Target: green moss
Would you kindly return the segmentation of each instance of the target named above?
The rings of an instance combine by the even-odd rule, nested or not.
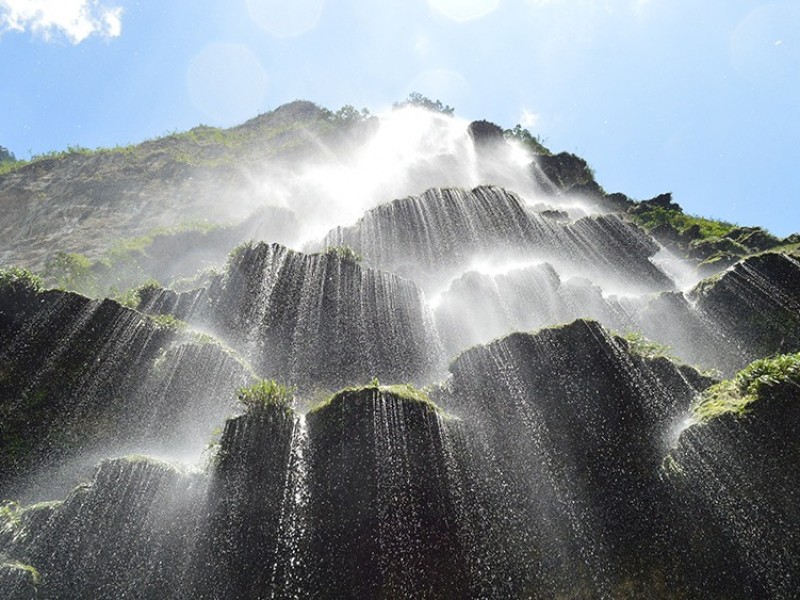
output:
[[[22,510],[19,504],[14,501],[3,501],[0,505],[0,530],[7,530],[14,529],[20,525],[20,517]]]
[[[26,269],[15,267],[4,269],[0,269],[0,288],[18,288],[26,289],[37,292],[41,290],[43,286],[41,278]]]
[[[628,345],[629,351],[645,358],[651,358],[664,357],[674,361],[674,357],[669,354],[670,347],[651,340],[647,338],[642,334],[638,332],[629,332],[623,336]]]
[[[795,396],[800,395],[800,353],[795,353],[757,360],[742,370],[732,379],[724,381],[709,388],[702,394],[693,408],[694,415],[701,421],[707,421],[726,414],[737,416],[741,416],[747,413],[753,403],[767,396],[773,396],[787,390]]]
[[[291,409],[294,398],[294,389],[280,383],[271,379],[269,380],[261,380],[252,386],[239,388],[236,392],[236,396],[239,402],[245,407],[248,412],[265,409],[269,407],[276,406],[289,410]]]
[[[163,329],[174,330],[180,330],[185,328],[189,325],[184,321],[178,319],[172,315],[168,314],[162,315],[147,315],[147,317],[159,327]]]
[[[336,401],[347,395],[356,394],[366,392],[376,392],[391,395],[404,400],[423,404],[428,408],[444,416],[447,416],[441,408],[433,402],[426,393],[410,384],[380,385],[376,377],[369,385],[358,387],[349,387],[339,391],[314,406],[309,410],[309,414],[313,414],[325,409]]]
[[[736,225],[726,222],[685,214],[681,211],[658,206],[647,206],[640,205],[630,214],[633,221],[648,230],[660,225],[669,225],[682,234],[686,233],[692,228],[693,237],[705,239],[720,238],[734,229]]]
[[[347,245],[337,245],[335,246],[329,246],[324,249],[324,254],[334,256],[346,261],[357,263],[362,261],[364,258]]]
[[[9,561],[3,561],[2,566],[9,569],[21,571],[29,576],[31,584],[35,587],[39,585],[41,579],[39,571],[31,565],[14,560]]]

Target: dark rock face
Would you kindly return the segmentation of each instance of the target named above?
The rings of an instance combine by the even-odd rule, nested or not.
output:
[[[290,482],[292,471],[291,450],[297,424],[293,411],[277,407],[268,407],[228,421],[225,427],[210,484],[207,521],[199,548],[193,598],[250,598],[289,597],[290,585],[287,562],[298,558],[290,555],[286,537],[294,532],[286,531],[285,524],[292,499]]]
[[[708,571],[710,577],[720,579],[733,572],[740,581],[739,590],[733,588],[729,597],[794,598],[800,586],[800,535],[796,526],[800,517],[800,479],[796,466],[800,460],[800,445],[796,436],[800,423],[800,392],[795,385],[773,386],[764,398],[752,403],[745,415],[725,414],[705,423],[695,424],[682,432],[678,445],[670,454],[675,466],[672,479],[682,500],[682,514],[695,530],[692,550],[696,552],[698,543],[721,549],[715,563]]]
[[[497,147],[505,145],[504,130],[496,124],[483,120],[471,122],[468,127],[468,134],[471,137],[476,148],[479,152],[485,149],[492,150]]]
[[[32,485],[26,494],[39,495],[56,487],[70,485],[75,476],[72,470],[45,478],[29,478],[24,475],[36,469],[59,468],[82,456],[89,456],[99,448],[123,448],[157,438],[164,449],[194,444],[208,436],[213,422],[223,419],[231,407],[232,390],[252,378],[245,365],[221,346],[161,326],[146,316],[109,300],[93,301],[76,294],[56,291],[38,292],[2,288],[0,292],[0,406],[3,412],[0,435],[3,459],[0,463],[0,488],[5,496],[13,492],[15,496]],[[194,416],[202,412],[206,417],[198,422]],[[13,481],[14,488],[5,487]]]
[[[665,358],[643,359],[593,321],[579,321],[535,334],[515,334],[464,353],[450,367],[452,375],[436,395],[462,418],[447,417],[426,400],[378,386],[345,390],[303,418],[281,405],[262,406],[227,422],[213,465],[206,474],[179,471],[164,463],[139,457],[102,461],[90,485],[77,488],[66,500],[18,510],[14,519],[0,514],[0,551],[9,565],[30,565],[40,573],[39,592],[48,598],[334,598],[389,597],[450,598],[577,597],[719,598],[790,597],[797,584],[800,543],[791,528],[798,517],[795,430],[799,425],[796,388],[783,386],[741,421],[724,418],[683,430],[676,448],[669,450],[695,396],[712,381]],[[0,582],[9,599],[31,598],[30,572],[8,566],[0,571]],[[782,534],[781,553],[773,554],[770,539]]]
[[[425,287],[431,287],[466,266],[477,257],[519,258],[533,255],[573,270],[593,272],[600,280],[613,269],[615,280],[636,289],[671,289],[673,285],[670,279],[648,260],[659,248],[642,230],[613,216],[584,218],[573,224],[564,224],[528,211],[516,195],[496,187],[478,187],[471,191],[456,189],[431,189],[421,196],[397,200],[369,211],[352,227],[335,229],[326,236],[325,246],[346,245],[354,249],[371,264],[413,278]]]
[[[41,590],[47,598],[256,598],[289,597],[318,598],[378,597],[473,598],[475,540],[467,538],[464,513],[470,506],[469,489],[460,485],[460,465],[456,457],[463,441],[458,423],[446,420],[432,405],[374,389],[342,393],[327,406],[310,416],[306,435],[304,421],[287,408],[269,405],[227,422],[210,476],[181,472],[161,462],[135,457],[102,462],[89,486],[77,488],[66,501],[23,510],[17,523],[0,529],[0,552],[21,564],[34,565],[41,575]],[[26,598],[30,584],[14,570],[0,571],[8,598]]]
[[[594,182],[594,175],[585,160],[573,154],[563,152],[555,155],[541,155],[536,157],[536,164],[534,170],[534,176],[545,190],[558,191],[568,191],[572,188]]]
[[[718,278],[702,282],[692,292],[701,311],[716,323],[743,349],[746,359],[739,367],[756,358],[776,353],[792,352],[800,349],[800,261],[793,255],[768,253],[745,259]]]
[[[309,416],[310,462],[310,509],[309,522],[310,598],[471,598],[470,555],[461,531],[465,524],[458,518],[463,506],[456,483],[458,466],[452,457],[454,437],[459,435],[458,425],[445,420],[430,407],[420,402],[409,401],[381,391],[367,389],[363,391],[342,393],[328,406]]]
[[[0,292],[3,324],[0,328],[0,403],[4,412],[0,425],[3,453],[0,469],[0,481],[4,481],[33,467],[56,463],[69,454],[94,443],[107,443],[123,429],[124,398],[131,396],[160,349],[173,335],[142,315],[111,301],[92,301],[79,295],[57,291],[9,296],[7,289]]]
[[[180,597],[174,593],[188,583],[190,549],[194,546],[196,513],[203,494],[203,485],[198,477],[180,472],[166,464],[142,456],[104,461],[99,465],[91,485],[77,488],[65,501],[26,509],[11,535],[0,541],[3,553],[22,563],[34,566],[41,576],[40,596],[55,600],[91,597],[96,599]],[[3,587],[9,599],[27,598],[24,586]]]
[[[535,335],[517,334],[464,353],[453,363],[446,403],[479,429],[486,463],[479,471],[489,474],[484,484],[496,489],[492,513],[493,537],[510,544],[506,561],[501,561],[499,580],[506,579],[504,597],[520,597],[535,592],[545,597],[582,590],[591,597],[616,597],[625,587],[655,591],[659,581],[673,589],[682,589],[681,560],[671,545],[680,542],[669,535],[671,510],[658,474],[672,428],[687,408],[701,380],[688,378],[668,361],[646,361],[628,353],[626,342],[611,337],[594,322],[579,321],[559,329],[544,330]]]
[[[361,382],[375,376],[394,381],[418,381],[438,370],[441,349],[419,289],[412,283],[394,275],[369,269],[333,253],[310,255],[293,251],[281,246],[261,243],[244,249],[230,262],[226,276],[217,279],[207,291],[176,295],[167,291],[155,294],[146,300],[143,308],[156,311],[170,310],[192,322],[205,323],[249,357],[260,372],[303,387],[318,385],[334,387]]]

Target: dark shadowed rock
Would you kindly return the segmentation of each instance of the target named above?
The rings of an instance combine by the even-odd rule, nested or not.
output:
[[[464,598],[471,597],[472,576],[469,549],[461,532],[465,524],[459,517],[462,499],[458,497],[457,466],[453,459],[454,436],[460,435],[458,424],[447,420],[431,403],[386,388],[371,387],[338,393],[328,404],[309,415],[310,463],[310,537],[311,597],[318,598]]]
[[[691,292],[701,311],[720,326],[733,340],[744,348],[747,361],[774,353],[785,353],[800,349],[800,263],[796,257],[788,254],[767,253],[746,258],[721,275],[703,281]]]
[[[800,517],[800,479],[796,466],[800,460],[800,445],[796,436],[800,423],[800,357],[793,355],[758,361],[743,371],[734,379],[711,389],[697,409],[698,421],[683,431],[677,444],[670,454],[671,478],[682,501],[683,517],[695,531],[693,552],[703,552],[705,547],[718,547],[721,552],[715,559],[717,564],[708,573],[715,578],[724,577],[725,572],[734,572],[742,583],[737,595],[747,597],[793,598],[800,585],[800,536],[795,525]],[[756,391],[747,392],[745,387],[755,385]]]
[[[335,387],[360,381],[376,376],[393,381],[418,381],[439,371],[441,348],[419,288],[413,283],[395,275],[362,266],[355,258],[332,251],[318,254],[303,254],[276,244],[261,243],[242,247],[230,260],[226,274],[215,279],[208,289],[178,295],[173,292],[154,290],[141,305],[144,310],[173,311],[190,322],[208,325],[251,360],[260,373],[307,388],[317,385]]]
[[[708,382],[686,375],[668,361],[643,359],[630,352],[626,342],[612,337],[594,322],[579,321],[561,328],[543,330],[535,335],[515,334],[463,354],[450,366],[453,376],[446,395],[448,406],[466,419],[481,424],[487,473],[493,473],[491,486],[504,490],[495,519],[495,535],[514,544],[509,564],[504,567],[510,580],[509,598],[535,588],[544,594],[567,593],[587,585],[591,596],[612,595],[627,584],[644,590],[662,576],[677,590],[687,583],[681,578],[682,560],[670,551],[669,524],[664,518],[672,510],[663,501],[663,487],[657,473],[674,425],[687,410],[698,386]]]

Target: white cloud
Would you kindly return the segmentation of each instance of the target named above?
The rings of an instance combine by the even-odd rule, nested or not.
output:
[[[72,44],[78,44],[93,34],[110,38],[119,36],[121,32],[121,22],[122,8],[101,4],[100,0],[0,0],[0,32],[9,30],[21,32],[29,31],[41,36],[47,41],[52,40],[55,35],[64,35]]]
[[[540,119],[540,115],[526,109],[523,109],[522,113],[519,120],[520,125],[525,128],[533,127],[539,123]]]

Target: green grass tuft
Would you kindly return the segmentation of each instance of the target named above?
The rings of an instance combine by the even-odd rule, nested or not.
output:
[[[269,407],[276,406],[286,409],[291,409],[293,403],[295,390],[272,379],[267,380],[261,380],[252,386],[239,388],[236,392],[237,399],[245,408],[248,412],[260,410],[263,410]]]
[[[369,385],[358,387],[350,387],[342,389],[311,408],[308,413],[313,414],[325,409],[338,399],[346,395],[365,392],[377,392],[392,395],[398,398],[409,401],[424,404],[425,406],[443,416],[447,416],[441,408],[433,402],[425,392],[409,384],[380,385],[377,378],[373,378]]]
[[[741,416],[747,414],[753,403],[769,395],[773,395],[785,389],[791,390],[795,396],[800,395],[800,353],[795,353],[757,360],[742,370],[732,379],[721,382],[707,389],[701,396],[693,408],[694,415],[701,421],[708,421],[726,414]]]
[[[337,245],[335,246],[329,246],[324,249],[324,254],[337,257],[345,261],[360,263],[364,258],[347,245]]]
[[[43,288],[43,283],[41,278],[26,269],[15,267],[4,269],[0,269],[0,288],[10,287],[13,288],[22,288],[37,292]]]

